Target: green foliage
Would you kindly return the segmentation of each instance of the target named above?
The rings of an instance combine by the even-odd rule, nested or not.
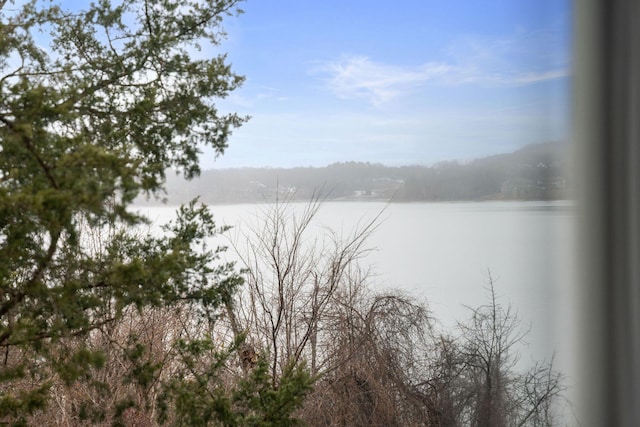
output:
[[[45,407],[48,394],[51,384],[47,382],[37,387],[32,388],[28,390],[20,390],[13,393],[4,393],[0,398],[0,417],[4,418],[11,417],[13,425],[26,425],[25,416]]]
[[[206,335],[204,326],[215,323],[221,304],[226,304],[242,281],[231,265],[218,260],[222,248],[208,248],[209,239],[226,229],[217,227],[208,209],[194,202],[180,209],[176,220],[162,230],[163,236],[141,232],[146,219],[128,208],[138,195],[157,196],[163,191],[166,170],[173,168],[190,178],[199,174],[198,156],[205,145],[222,154],[232,130],[247,119],[236,114],[220,114],[214,102],[242,84],[243,78],[235,74],[217,47],[223,37],[222,18],[238,13],[238,0],[153,0],[99,1],[82,5],[34,0],[26,2],[0,1],[0,335],[0,423],[24,424],[55,397],[58,406],[75,397],[77,404],[69,408],[74,423],[92,422],[135,425],[152,405],[146,395],[165,387],[165,412],[182,416],[187,424],[204,425],[220,419],[241,419],[236,401],[230,397],[219,375],[231,355]],[[188,311],[188,323],[160,341],[169,348],[159,359],[156,342],[140,338],[144,328],[122,333],[124,322],[141,322],[150,309],[160,309],[178,319]],[[293,395],[285,404],[280,394],[304,393],[309,383],[302,369],[290,373],[299,386],[279,389],[260,387],[278,405],[263,410],[283,419],[300,403]],[[174,384],[167,379],[172,369],[186,374]]]
[[[304,363],[295,364],[290,362],[284,369],[277,388],[272,386],[268,360],[261,358],[247,380],[241,382],[234,396],[234,402],[244,408],[241,412],[244,418],[239,425],[259,426],[263,427],[294,426],[302,424],[299,420],[290,416],[294,411],[302,406],[305,397],[311,390],[311,385],[314,381]]]
[[[277,387],[272,383],[267,358],[260,358],[246,377],[236,382],[226,391],[218,386],[218,380],[220,373],[220,362],[228,360],[228,355],[217,354],[217,363],[199,369],[194,365],[193,360],[185,364],[191,375],[180,375],[169,382],[160,397],[160,421],[183,426],[206,426],[211,425],[273,427],[302,425],[300,421],[293,415],[303,404],[305,396],[310,392],[313,379],[304,363],[288,364],[280,378]],[[212,350],[210,343],[199,343],[199,345],[183,346],[183,351],[191,356],[199,353],[205,349]],[[165,401],[175,401],[172,415]]]
[[[65,384],[69,385],[76,381],[82,376],[87,375],[91,368],[100,368],[104,365],[105,357],[101,351],[95,351],[82,347],[76,351],[70,352],[62,351],[55,362],[54,368],[59,377]]]

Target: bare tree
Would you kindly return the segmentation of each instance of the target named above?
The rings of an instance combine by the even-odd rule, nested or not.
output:
[[[426,364],[426,356],[432,341],[432,320],[423,304],[415,302],[411,297],[395,292],[376,293],[366,287],[362,286],[356,290],[362,294],[361,298],[341,306],[341,322],[336,323],[333,338],[334,349],[329,360],[330,368],[317,384],[323,402],[317,409],[328,414],[329,420],[324,423],[313,422],[315,425],[429,425],[428,409],[418,385]]]
[[[322,199],[317,197],[303,207],[287,200],[267,206],[259,223],[243,236],[247,246],[235,245],[245,267],[246,289],[226,305],[229,328],[235,336],[247,337],[239,357],[244,373],[250,372],[259,354],[267,356],[272,384],[277,387],[287,363],[307,361],[316,380],[313,392],[307,397],[298,416],[312,426],[402,426],[406,425],[442,427],[467,426],[553,426],[554,403],[562,394],[561,376],[549,364],[539,363],[523,374],[516,370],[517,349],[527,334],[510,308],[499,304],[493,280],[489,275],[488,303],[472,309],[470,319],[459,325],[459,336],[438,332],[425,303],[398,292],[374,290],[369,286],[369,274],[359,266],[359,259],[367,253],[366,239],[375,230],[377,217],[344,238],[329,232],[329,239],[319,239],[314,222]]]
[[[552,361],[548,363],[537,363],[529,370],[523,374],[517,372],[515,368],[518,361],[518,346],[524,344],[524,340],[529,331],[522,330],[520,320],[510,307],[505,308],[497,302],[494,280],[489,273],[488,291],[489,303],[471,310],[471,315],[468,323],[458,323],[462,334],[459,349],[464,376],[469,380],[467,386],[469,402],[466,413],[467,417],[466,421],[471,425],[481,427],[518,426],[549,426],[554,424],[552,414],[556,401],[561,397],[564,390],[561,374],[553,370]]]
[[[367,251],[365,244],[367,238],[376,227],[379,215],[344,239],[330,233],[325,240],[318,239],[310,229],[321,205],[322,197],[320,192],[299,212],[289,199],[266,206],[260,223],[243,235],[247,246],[241,247],[235,242],[235,247],[245,268],[246,288],[238,296],[235,303],[227,307],[231,326],[235,334],[246,334],[245,351],[247,355],[263,352],[268,354],[273,383],[277,385],[278,377],[285,365],[307,359],[313,374],[320,373],[323,362],[320,350],[319,334],[323,333],[322,325],[336,294],[358,261]]]

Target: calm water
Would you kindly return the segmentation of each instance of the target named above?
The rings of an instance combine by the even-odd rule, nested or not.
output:
[[[455,328],[455,320],[464,320],[469,313],[465,306],[477,306],[487,301],[486,286],[490,270],[501,304],[510,304],[522,320],[523,328],[532,328],[528,338],[529,345],[520,350],[522,363],[550,357],[557,350],[562,360],[562,337],[566,337],[566,314],[571,310],[570,287],[573,265],[571,257],[574,216],[570,202],[508,202],[387,204],[375,202],[328,202],[321,207],[313,230],[319,234],[326,233],[326,227],[346,236],[359,225],[370,220],[383,210],[380,226],[368,241],[371,251],[361,263],[372,270],[372,283],[379,288],[397,288],[407,291],[426,302],[445,328]],[[230,235],[232,239],[243,240],[241,230],[246,230],[247,224],[254,223],[264,205],[230,205],[212,207],[217,222],[237,226]],[[143,208],[153,221],[164,222],[172,216],[174,207]],[[294,207],[302,210],[303,203]]]

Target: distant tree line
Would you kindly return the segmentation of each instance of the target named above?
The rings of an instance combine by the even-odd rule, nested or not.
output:
[[[285,196],[308,201],[319,187],[330,191],[330,198],[336,200],[448,201],[507,200],[549,200],[571,198],[571,184],[566,167],[566,146],[558,143],[546,143],[527,146],[515,152],[488,157],[465,163],[455,161],[441,162],[432,166],[412,166],[390,167],[379,164],[352,162],[337,163],[324,167],[302,167],[286,169],[272,168],[247,168],[204,171],[199,179],[187,181],[169,173],[167,187],[169,203],[184,203],[197,196],[207,203],[232,203],[261,202]]]

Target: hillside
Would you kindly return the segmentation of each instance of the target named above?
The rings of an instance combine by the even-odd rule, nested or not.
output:
[[[300,200],[306,200],[316,191],[321,188],[329,193],[329,198],[335,200],[358,200],[433,201],[494,200],[540,200],[569,198],[571,185],[566,172],[567,146],[555,143],[528,145],[514,152],[491,156],[464,163],[455,161],[443,162],[430,166],[412,166],[390,167],[379,164],[355,162],[338,163],[318,168],[306,167],[282,169],[272,168],[253,168],[210,170],[204,171],[198,179],[189,182],[168,172],[167,199],[169,203],[174,204],[186,202],[198,196],[205,202],[211,204],[264,202],[274,200],[277,194],[290,196]]]

